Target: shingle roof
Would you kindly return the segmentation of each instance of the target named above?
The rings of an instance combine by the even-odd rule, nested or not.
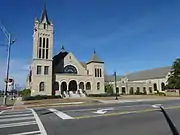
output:
[[[93,62],[104,63],[97,55],[95,51],[94,52],[90,59],[88,63]]]
[[[128,74],[125,76],[118,76],[117,74],[117,81],[123,79],[121,78],[127,77],[128,80],[131,81],[146,80],[151,79],[155,79],[162,78],[166,77],[171,70],[171,66],[168,66],[164,67],[157,68],[146,70],[135,72]],[[114,75],[106,75],[105,77],[105,81],[110,82],[114,81]]]
[[[115,81],[115,76],[113,75],[105,75],[105,82],[111,82]],[[122,76],[116,76],[116,80],[119,81],[124,77]]]
[[[150,79],[163,78],[167,76],[168,72],[172,71],[171,70],[171,66],[166,66],[168,67],[163,67],[151,69],[142,71],[140,71],[128,74],[125,76],[129,79],[128,80],[132,81],[139,80],[145,80]]]
[[[87,64],[84,62],[80,62],[81,65],[85,68],[87,68]]]

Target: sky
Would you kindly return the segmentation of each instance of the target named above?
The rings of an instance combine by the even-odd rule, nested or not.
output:
[[[105,63],[105,69],[107,74],[111,74],[115,71],[120,75],[141,70],[171,65],[174,60],[179,57],[180,53],[180,0],[46,0],[48,15],[49,19],[53,22],[55,31],[54,38],[54,46],[53,51],[55,56],[60,51],[62,43],[66,50],[73,53],[79,61],[89,61],[94,49],[96,50],[97,54]],[[41,13],[44,5],[44,0],[1,0],[0,5],[0,20],[4,27],[17,39],[15,44],[13,44],[11,53],[10,76],[15,79],[15,82],[21,86],[25,86],[25,81],[28,73],[28,69],[32,56],[32,45],[33,25],[35,18],[40,18]],[[0,89],[4,88],[4,81],[6,66],[7,48],[4,46],[0,46]],[[0,31],[0,45],[7,43],[3,32]]]

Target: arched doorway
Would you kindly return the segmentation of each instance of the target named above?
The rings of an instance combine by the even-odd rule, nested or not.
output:
[[[54,91],[60,90],[59,89],[59,82],[54,82]]]
[[[91,90],[91,84],[92,83],[88,82],[86,84],[86,90]]]
[[[62,82],[61,85],[61,94],[64,94],[64,91],[67,91],[67,86],[66,82]]]
[[[75,92],[76,90],[77,92],[77,84],[75,80],[73,80],[69,82],[68,90],[71,91]]]
[[[79,89],[84,90],[84,84],[85,83],[81,82],[79,84]]]
[[[154,91],[157,91],[157,85],[158,84],[154,83]]]
[[[59,91],[59,82],[54,82],[53,85],[53,89],[52,94],[55,95],[56,91]]]
[[[165,89],[165,83],[163,81],[161,84],[161,90],[164,91]]]

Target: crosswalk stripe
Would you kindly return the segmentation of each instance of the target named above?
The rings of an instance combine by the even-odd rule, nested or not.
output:
[[[2,124],[1,123],[0,128],[15,127],[19,126],[32,125],[37,124],[36,121],[29,121],[27,122],[14,123],[8,124]]]
[[[47,133],[39,117],[36,112],[32,109],[30,109],[32,112],[34,116],[40,130],[42,135],[47,135]]]
[[[74,119],[74,118],[68,115],[67,114],[52,108],[51,109],[47,109],[50,111],[56,114],[56,115],[64,120],[67,119]]]
[[[18,112],[14,111],[13,112],[11,111],[7,111],[2,114],[7,115],[11,115],[18,114],[22,114],[25,113],[23,114],[32,113],[31,111],[16,111]]]
[[[11,135],[28,135],[38,133],[40,133],[40,131],[33,131],[31,132],[26,132],[13,134],[8,134]]]
[[[21,114],[19,115],[6,115],[0,116],[0,118],[4,118],[15,117],[21,117],[28,116],[32,115],[33,117],[33,114]]]
[[[20,118],[14,118],[4,119],[0,119],[0,122],[5,122],[3,121],[7,122],[10,121],[14,121],[27,120],[34,119],[34,117],[22,117]]]

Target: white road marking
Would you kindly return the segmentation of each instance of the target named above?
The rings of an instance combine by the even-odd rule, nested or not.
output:
[[[8,124],[2,124],[1,123],[0,128],[15,127],[19,126],[32,125],[37,124],[36,121],[29,121],[27,122],[14,123]]]
[[[0,114],[1,115],[4,111],[1,111]]]
[[[106,109],[102,109],[95,111],[97,112],[92,112],[94,113],[101,114],[105,114],[107,111],[114,110],[114,108],[104,108]]]
[[[100,108],[95,108],[81,109],[67,110],[62,111],[65,112],[80,112],[83,111],[81,112],[88,111],[93,111],[98,109],[102,109],[102,107]],[[145,106],[149,107],[152,105],[150,104],[145,104],[141,105],[136,105],[122,106],[114,106],[114,110],[119,110],[119,108],[123,108],[132,107],[138,107]]]
[[[67,119],[74,119],[74,118],[62,112],[52,108],[51,109],[47,109],[50,111],[56,114],[56,115],[64,120]]]
[[[36,112],[32,109],[30,109],[32,112],[35,118],[37,123],[42,135],[47,135],[47,133],[39,117]]]
[[[27,113],[25,114],[29,113],[33,113],[29,111],[7,111],[3,114],[8,115],[21,114],[25,113],[23,114]]]
[[[33,114],[21,114],[19,115],[6,115],[0,116],[0,118],[4,118],[15,117],[21,117],[28,116],[32,115],[33,117]]]
[[[16,118],[12,118],[4,119],[0,119],[0,122],[3,122],[14,121],[27,120],[34,119],[34,117],[20,117]]]
[[[31,132],[26,132],[14,134],[8,134],[11,135],[27,135],[31,134],[40,133],[40,131],[33,131]]]

